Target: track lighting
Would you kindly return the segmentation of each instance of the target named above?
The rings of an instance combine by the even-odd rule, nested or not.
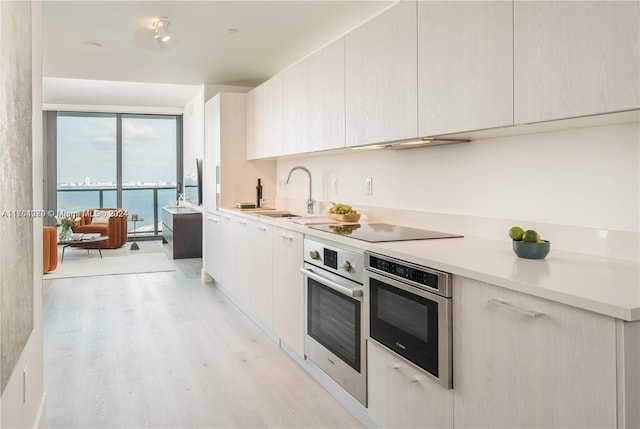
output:
[[[168,42],[171,38],[168,28],[170,21],[169,17],[160,17],[153,23],[154,33],[154,37],[158,43],[161,47],[164,43]]]

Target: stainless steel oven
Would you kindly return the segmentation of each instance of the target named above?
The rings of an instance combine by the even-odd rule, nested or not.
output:
[[[452,362],[451,325],[452,321],[451,284],[451,274],[374,253],[365,252],[365,270],[364,283],[368,304],[367,325],[369,337],[423,369],[426,374],[447,388],[452,388]]]
[[[305,264],[301,270],[304,275],[305,299],[305,356],[361,403],[366,406],[366,368],[365,339],[363,335],[363,253],[310,239],[304,239]]]

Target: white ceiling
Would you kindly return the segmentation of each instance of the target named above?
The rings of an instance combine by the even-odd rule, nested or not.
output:
[[[395,2],[381,0],[281,1],[59,1],[42,1],[43,98],[45,103],[87,105],[98,104],[181,107],[205,84],[247,86],[254,87],[268,79],[276,73],[347,32]],[[173,37],[168,46],[160,47],[153,38],[153,22],[159,15],[171,18],[169,29]],[[147,84],[132,86],[131,82]]]

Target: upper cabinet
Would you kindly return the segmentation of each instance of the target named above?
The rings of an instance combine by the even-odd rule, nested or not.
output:
[[[256,159],[265,157],[264,150],[264,86],[261,85],[249,92],[246,97],[247,108],[246,117],[246,143],[247,159]]]
[[[308,78],[307,61],[302,61],[289,68],[282,73],[283,87],[283,155],[307,152],[310,150],[309,141],[308,100]]]
[[[271,79],[263,84],[264,90],[263,112],[264,118],[264,150],[263,157],[269,157],[279,156],[283,154],[283,74],[279,73]]]
[[[205,161],[204,165],[205,177],[204,189],[203,193],[206,212],[214,212],[219,208],[234,207],[237,201],[254,201],[256,197],[255,188],[258,177],[262,180],[264,191],[263,197],[270,202],[275,201],[275,182],[276,172],[274,160],[264,160],[248,163],[247,158],[252,159],[256,156],[249,157],[247,151],[250,147],[246,140],[252,134],[247,131],[248,115],[255,117],[255,113],[247,115],[247,100],[251,95],[240,93],[219,93],[205,103]],[[251,96],[259,93],[254,90]]]
[[[344,36],[248,93],[248,157],[252,159],[450,134],[636,109],[640,109],[640,1],[424,1],[402,0]]]
[[[418,1],[418,128],[420,137],[513,125],[513,30],[512,3],[501,1]]]
[[[570,2],[514,1],[514,8],[514,114],[516,124],[527,123],[640,108],[640,47],[639,43],[640,13],[640,3],[636,1],[582,1]]]
[[[312,55],[307,59],[308,81],[309,149],[313,151],[341,148],[345,147],[345,53],[344,38],[340,38]]]
[[[283,75],[281,73],[247,93],[247,120],[246,124],[247,142],[247,159],[251,160],[278,156],[283,154]]]
[[[345,40],[346,117],[346,146],[353,146],[412,138],[417,137],[417,58],[416,1],[402,1],[346,35]]]

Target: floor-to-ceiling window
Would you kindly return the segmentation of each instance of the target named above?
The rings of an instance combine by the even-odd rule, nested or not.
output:
[[[157,231],[161,231],[161,208],[176,200],[176,185],[177,169],[176,149],[177,135],[176,116],[140,115],[122,115],[122,206],[130,213],[137,213],[142,220],[136,225],[136,233],[144,235]]]
[[[46,175],[48,182],[49,207],[55,207],[57,211],[71,212],[84,209],[102,207],[122,207],[130,214],[137,214],[140,220],[135,227],[138,236],[158,236],[161,232],[160,209],[176,199],[177,189],[181,175],[181,117],[173,115],[146,115],[64,112],[47,112],[48,132],[47,138],[49,170]],[[130,223],[129,233],[134,229]]]

